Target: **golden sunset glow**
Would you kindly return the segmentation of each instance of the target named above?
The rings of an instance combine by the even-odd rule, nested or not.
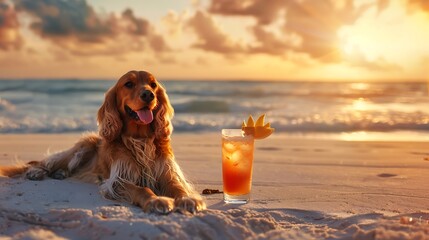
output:
[[[354,81],[359,80],[388,80],[403,81],[428,79],[427,68],[429,64],[429,13],[424,1],[401,0],[397,1],[389,0],[273,1],[254,0],[243,2],[238,0],[228,1],[203,0],[199,1],[123,1],[105,0],[61,1],[57,2],[22,0],[0,0],[0,78],[113,78],[130,69],[147,69],[164,79],[311,80],[333,81],[338,80]],[[80,14],[72,14],[69,9],[74,9]]]
[[[353,105],[352,106],[354,110],[358,111],[362,111],[369,110],[369,105],[367,101],[363,98],[359,98],[353,101]]]

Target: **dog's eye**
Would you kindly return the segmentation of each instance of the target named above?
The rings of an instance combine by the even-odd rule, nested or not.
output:
[[[150,85],[152,89],[155,89],[157,86],[158,85],[154,82],[153,81]]]
[[[132,88],[136,85],[132,82],[130,81],[129,81],[127,82],[126,82],[124,86],[131,89]]]

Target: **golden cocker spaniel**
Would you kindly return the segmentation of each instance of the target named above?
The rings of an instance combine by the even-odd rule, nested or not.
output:
[[[106,198],[127,201],[141,207],[145,212],[167,214],[172,211],[187,212],[193,213],[205,209],[205,203],[186,180],[174,157],[170,142],[170,136],[172,132],[171,118],[174,112],[165,90],[152,74],[144,71],[130,71],[121,77],[116,84],[106,93],[104,102],[98,112],[99,135],[94,133],[85,135],[70,149],[54,154],[39,162],[33,161],[24,166],[6,167],[1,167],[0,171],[3,175],[11,177],[25,173],[26,178],[33,180],[41,180],[46,176],[58,179],[63,179],[70,176],[89,181],[98,181],[100,185],[100,192]]]

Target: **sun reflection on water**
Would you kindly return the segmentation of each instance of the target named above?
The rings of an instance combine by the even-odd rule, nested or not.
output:
[[[356,90],[365,91],[363,90],[368,90],[370,86],[368,83],[352,83],[350,86],[351,89]]]
[[[403,141],[414,142],[425,142],[429,141],[429,137],[426,133],[420,132],[405,131],[383,132],[358,131],[357,131],[355,132],[343,132],[338,135],[332,134],[332,139],[337,139],[345,141],[380,141],[393,142],[391,141],[399,142]]]
[[[352,104],[353,111],[354,110],[359,111],[366,111],[370,109],[370,105],[368,101],[366,99],[362,98],[357,98],[359,99],[354,100]]]

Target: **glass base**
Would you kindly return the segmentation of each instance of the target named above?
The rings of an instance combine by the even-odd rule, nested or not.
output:
[[[229,195],[225,193],[224,194],[224,202],[230,204],[245,204],[249,202],[250,200],[250,193],[242,195]]]

